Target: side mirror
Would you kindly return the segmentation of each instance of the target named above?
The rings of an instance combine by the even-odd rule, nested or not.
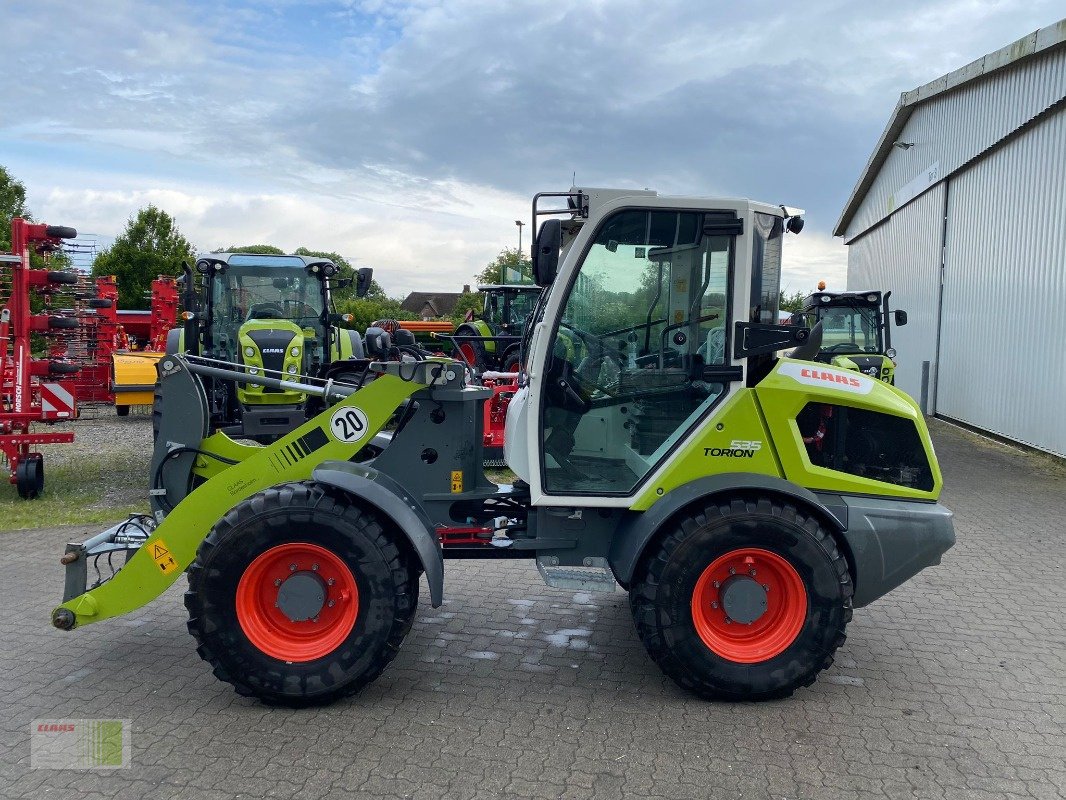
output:
[[[561,247],[561,222],[557,219],[549,219],[542,224],[538,232],[533,254],[532,264],[534,280],[537,285],[543,288],[548,287],[554,280],[557,274],[559,254]]]
[[[356,288],[355,293],[357,297],[362,298],[366,296],[371,286],[373,273],[373,268],[365,267],[358,270],[356,276]]]
[[[908,316],[906,311],[902,310],[896,310],[894,313],[894,321],[896,326],[899,327],[906,325],[908,321]]]

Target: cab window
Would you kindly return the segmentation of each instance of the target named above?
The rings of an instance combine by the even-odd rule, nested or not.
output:
[[[728,364],[729,280],[735,238],[731,235],[704,235],[701,212],[626,210],[605,220],[570,286],[562,315],[553,335],[544,384],[542,408],[543,486],[549,494],[630,493],[682,438],[687,430],[728,390],[721,371]]]

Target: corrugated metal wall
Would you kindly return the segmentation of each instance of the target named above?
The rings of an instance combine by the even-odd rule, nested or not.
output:
[[[943,300],[937,413],[1066,457],[1066,237],[1066,111],[1060,110],[999,150],[982,159],[950,180],[948,207],[948,227]],[[886,224],[896,229],[896,215]]]
[[[922,362],[929,361],[934,368],[938,319],[939,287],[945,184],[941,183],[899,211],[887,222],[851,242],[848,251],[848,290],[879,289],[892,291],[891,307],[908,311],[908,325],[892,330],[892,343],[897,351],[897,385],[920,402]],[[930,381],[930,412],[932,407],[933,375]]]
[[[942,179],[1066,96],[1066,49],[1061,47],[1044,55],[1025,60],[1016,67],[1003,70],[936,97],[916,107],[898,138],[902,141],[915,143],[909,150],[893,149],[848,227],[844,240],[851,240],[892,213],[890,197],[934,164],[939,162],[939,174]]]

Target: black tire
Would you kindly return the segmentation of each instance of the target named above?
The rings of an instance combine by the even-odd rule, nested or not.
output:
[[[210,664],[216,677],[233,685],[239,695],[256,697],[269,704],[296,707],[328,703],[356,692],[378,677],[395,656],[414,619],[418,594],[418,565],[379,516],[354,504],[348,495],[332,493],[320,484],[308,482],[278,486],[260,493],[235,507],[220,520],[202,543],[188,573],[189,587],[184,600],[190,616],[187,628],[197,641],[199,655]],[[306,542],[328,550],[348,565],[358,587],[358,613],[349,635],[329,653],[315,660],[293,662],[276,659],[253,644],[243,629],[236,610],[237,586],[243,574],[258,556],[275,546]]]
[[[48,319],[48,327],[52,329],[74,329],[79,327],[80,323],[76,318],[55,316],[50,316]]]
[[[502,366],[501,371],[506,372],[518,372],[521,366],[520,355],[518,348],[512,348],[505,356]]]
[[[125,417],[129,416],[130,412],[130,405],[116,405],[115,407],[117,416],[121,417]]]
[[[112,300],[107,298],[91,298],[86,303],[89,308],[98,309],[108,309],[112,307]]]
[[[49,283],[57,284],[74,285],[78,283],[78,276],[76,273],[64,271],[49,271],[47,274],[47,279]]]
[[[38,454],[30,454],[19,462],[16,472],[16,487],[19,496],[24,499],[35,499],[43,493],[44,481],[44,474],[43,457]]]
[[[660,542],[651,544],[632,581],[630,603],[638,633],[652,659],[678,685],[708,699],[743,700],[768,700],[790,696],[796,688],[811,685],[818,673],[831,665],[835,651],[845,642],[845,626],[851,620],[853,587],[847,562],[817,518],[791,504],[767,496],[755,495],[744,497],[725,497],[691,516],[680,519]],[[807,605],[801,627],[782,652],[753,664],[724,657],[712,650],[697,631],[691,604],[701,575],[721,556],[746,548],[759,548],[785,560],[801,579]]]
[[[57,361],[50,361],[48,369],[49,373],[53,375],[66,375],[79,373],[81,365],[65,362]]]

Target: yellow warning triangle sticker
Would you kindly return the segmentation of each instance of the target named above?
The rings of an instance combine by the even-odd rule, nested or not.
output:
[[[170,554],[169,551],[161,544],[157,543],[153,545],[152,556],[153,560],[158,560]]]

